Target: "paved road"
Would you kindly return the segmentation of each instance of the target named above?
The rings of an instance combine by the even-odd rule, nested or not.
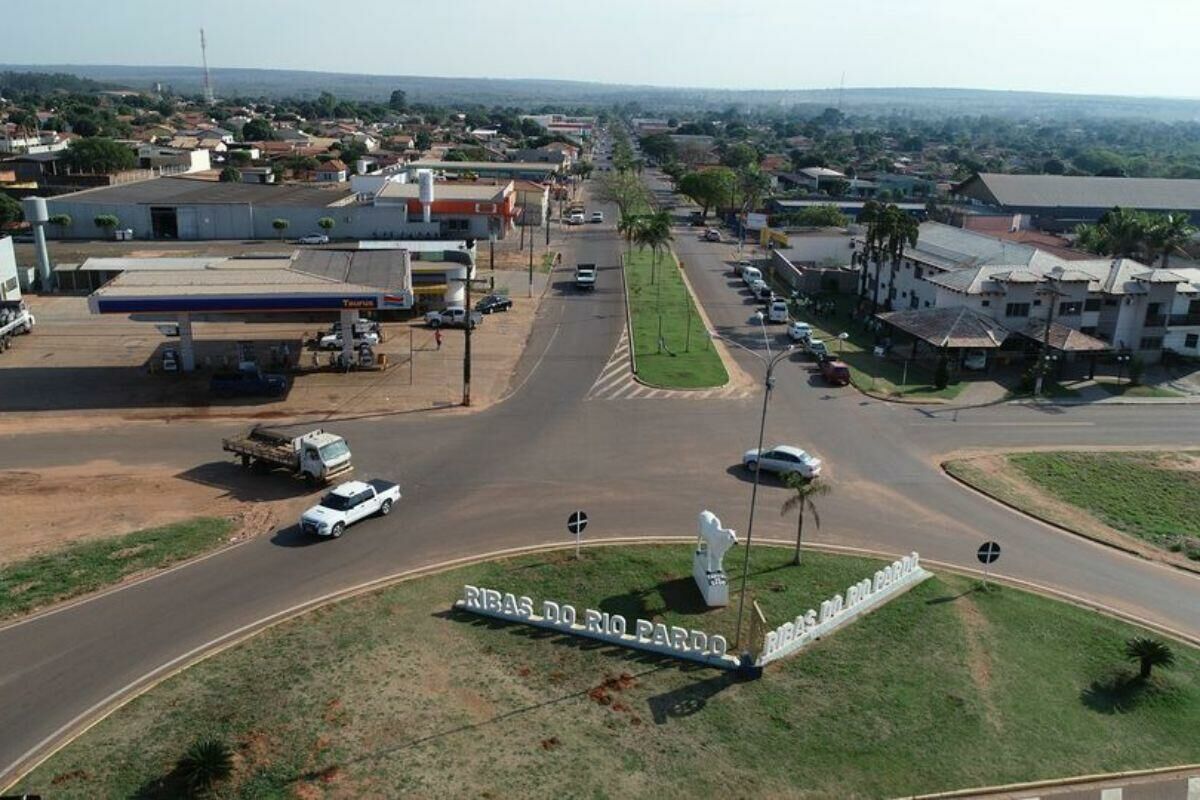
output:
[[[735,463],[756,436],[760,396],[633,398],[602,396],[591,391],[619,342],[624,318],[612,225],[578,229],[536,323],[509,400],[478,415],[403,415],[336,423],[354,448],[359,474],[398,478],[406,497],[391,517],[360,527],[338,541],[313,542],[289,527],[187,567],[53,614],[0,630],[0,768],[6,767],[112,693],[231,631],[327,593],[405,569],[511,546],[566,540],[565,519],[572,508],[589,510],[589,536],[692,534],[696,512],[709,507],[739,531],[745,527],[750,485]],[[766,438],[809,446],[825,457],[838,491],[825,502],[819,540],[899,552],[917,549],[927,558],[973,567],[973,550],[985,537],[1000,540],[1006,551],[997,573],[1049,585],[1200,636],[1200,583],[1193,577],[1045,528],[956,486],[937,470],[938,455],[963,447],[1105,444],[1179,444],[1200,432],[1200,409],[1192,407],[1047,408],[1010,406],[928,411],[866,399],[851,390],[828,390],[800,363],[779,373]],[[95,458],[171,465],[220,483],[236,469],[219,458],[220,425],[175,423],[136,440],[126,431],[98,431],[82,443],[77,436],[31,435],[0,449],[0,468],[35,467]],[[715,327],[757,349],[762,336],[748,320],[755,308],[737,293],[725,273],[729,247],[705,244],[681,234],[676,245]],[[776,513],[784,490],[771,486],[762,491],[755,536],[789,536],[793,525]],[[575,259],[600,264],[598,287],[590,296],[572,292],[569,268]],[[753,375],[758,365],[750,354],[734,350],[739,363]]]

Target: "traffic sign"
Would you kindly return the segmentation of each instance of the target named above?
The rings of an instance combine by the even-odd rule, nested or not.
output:
[[[582,511],[575,511],[568,517],[568,528],[569,532],[577,536],[582,533],[586,527],[588,522],[588,518],[586,513]]]
[[[999,544],[993,541],[989,541],[981,545],[977,552],[977,556],[980,562],[985,565],[989,565],[998,560],[1001,550]]]

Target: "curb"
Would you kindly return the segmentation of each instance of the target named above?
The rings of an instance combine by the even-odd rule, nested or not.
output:
[[[1037,514],[1019,507],[1012,503],[975,486],[950,472],[945,466],[952,461],[969,461],[980,456],[951,459],[938,462],[943,474],[961,486],[1010,510],[1060,531],[1118,551],[1150,563],[1162,564],[1189,573],[1200,574],[1200,564],[1193,565],[1189,562],[1177,562],[1173,560],[1161,560],[1150,557],[1129,545],[1098,538],[1087,533],[1073,529]]]
[[[636,348],[632,323],[627,281],[625,259],[624,253],[618,250],[618,260],[621,277],[625,314],[626,332],[629,343],[630,368],[635,380],[637,380]]]
[[[1200,764],[1188,764],[1176,766],[1062,778],[949,791],[938,793],[907,796],[906,800],[948,800],[952,798],[974,798],[982,795],[1024,791],[1047,788],[1067,787],[1082,784],[1104,782],[1132,778],[1146,777],[1181,772],[1188,772],[1200,770]]]
[[[278,625],[325,606],[383,589],[396,584],[483,562],[529,554],[571,549],[574,544],[549,543],[505,549],[449,560],[388,575],[318,597],[250,623],[199,646],[154,669],[93,705],[52,733],[0,772],[0,793],[8,793],[21,780],[51,757],[116,711],[175,675]],[[1182,633],[1110,607],[1051,588],[991,573],[989,580],[1063,602],[1152,630],[1200,648],[1200,637]],[[692,535],[665,536],[616,537],[583,543],[586,548],[652,544],[686,544],[696,541]],[[888,560],[897,554],[851,546],[821,543],[807,543],[802,546],[807,550]],[[983,571],[934,560],[923,561],[948,573],[981,578]],[[755,543],[762,546],[791,548],[796,543],[787,540],[765,539]],[[966,794],[925,795],[921,797],[965,797],[979,790],[965,790]]]

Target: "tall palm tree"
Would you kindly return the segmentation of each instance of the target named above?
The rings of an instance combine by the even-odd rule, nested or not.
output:
[[[652,252],[652,283],[656,282],[658,260],[660,251],[666,248],[673,239],[670,228],[670,215],[666,212],[661,211],[642,217],[642,222],[635,234],[635,241],[642,247],[649,247]]]
[[[820,526],[819,512],[812,499],[829,494],[831,487],[818,479],[806,480],[795,472],[786,474],[784,481],[793,492],[781,507],[781,516],[785,516],[793,511],[798,511],[798,522],[796,544],[793,565],[799,565],[801,558],[801,542],[806,511],[811,514],[818,530]]]
[[[1125,644],[1125,654],[1129,660],[1139,662],[1139,678],[1144,681],[1150,677],[1152,668],[1158,666],[1165,668],[1171,667],[1174,662],[1174,656],[1170,647],[1163,642],[1151,638],[1138,636],[1130,639]]]
[[[645,215],[621,213],[617,226],[617,230],[626,241],[628,246],[628,254],[632,255],[632,246],[639,238],[639,232],[645,223]]]
[[[889,292],[895,286],[897,275],[906,247],[916,247],[919,233],[919,225],[913,217],[893,204],[889,204],[886,208],[884,214],[888,217],[886,251],[891,256],[891,264],[889,284]]]
[[[1146,241],[1148,260],[1152,266],[1157,257],[1161,257],[1161,267],[1165,269],[1169,264],[1169,256],[1173,253],[1184,254],[1184,248],[1193,238],[1197,231],[1186,214],[1174,212],[1151,216],[1149,229],[1146,233]]]

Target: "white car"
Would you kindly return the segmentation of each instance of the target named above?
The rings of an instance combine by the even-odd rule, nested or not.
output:
[[[303,513],[299,522],[302,532],[316,535],[336,538],[341,536],[347,527],[365,518],[377,514],[385,517],[402,497],[397,483],[380,480],[365,481],[350,481],[340,484],[323,497],[320,502]]]
[[[575,212],[568,215],[566,222],[571,225],[582,225],[587,221],[583,212]]]
[[[427,312],[424,318],[427,325],[432,328],[447,327],[464,327],[469,317],[471,327],[474,328],[482,322],[482,315],[477,311],[472,310],[468,318],[466,310],[461,306],[451,306],[444,309]]]
[[[321,336],[318,344],[321,349],[334,350],[342,349],[344,341],[341,330],[334,330]],[[354,346],[363,343],[373,347],[379,344],[380,338],[378,333],[369,331],[355,331],[352,340]]]
[[[742,268],[741,273],[741,277],[746,286],[752,286],[755,281],[762,281],[762,274],[760,270],[751,266]]]
[[[604,223],[604,216],[603,212],[599,211],[595,211],[591,213],[590,218],[591,223]]]
[[[775,447],[761,451],[751,449],[743,455],[743,465],[752,472],[758,469],[778,474],[797,473],[807,479],[814,479],[821,474],[822,460],[797,447],[785,445],[776,445]]]
[[[296,240],[298,244],[313,245],[328,244],[330,240],[328,236],[324,234],[313,233],[301,237]]]
[[[805,342],[812,337],[812,329],[809,324],[804,322],[794,321],[788,326],[788,336],[791,341],[796,343]]]
[[[768,311],[768,322],[773,323],[786,323],[789,319],[789,311],[787,301],[777,299],[771,302]]]
[[[810,337],[805,347],[808,353],[819,361],[829,356],[829,351],[824,341]]]

